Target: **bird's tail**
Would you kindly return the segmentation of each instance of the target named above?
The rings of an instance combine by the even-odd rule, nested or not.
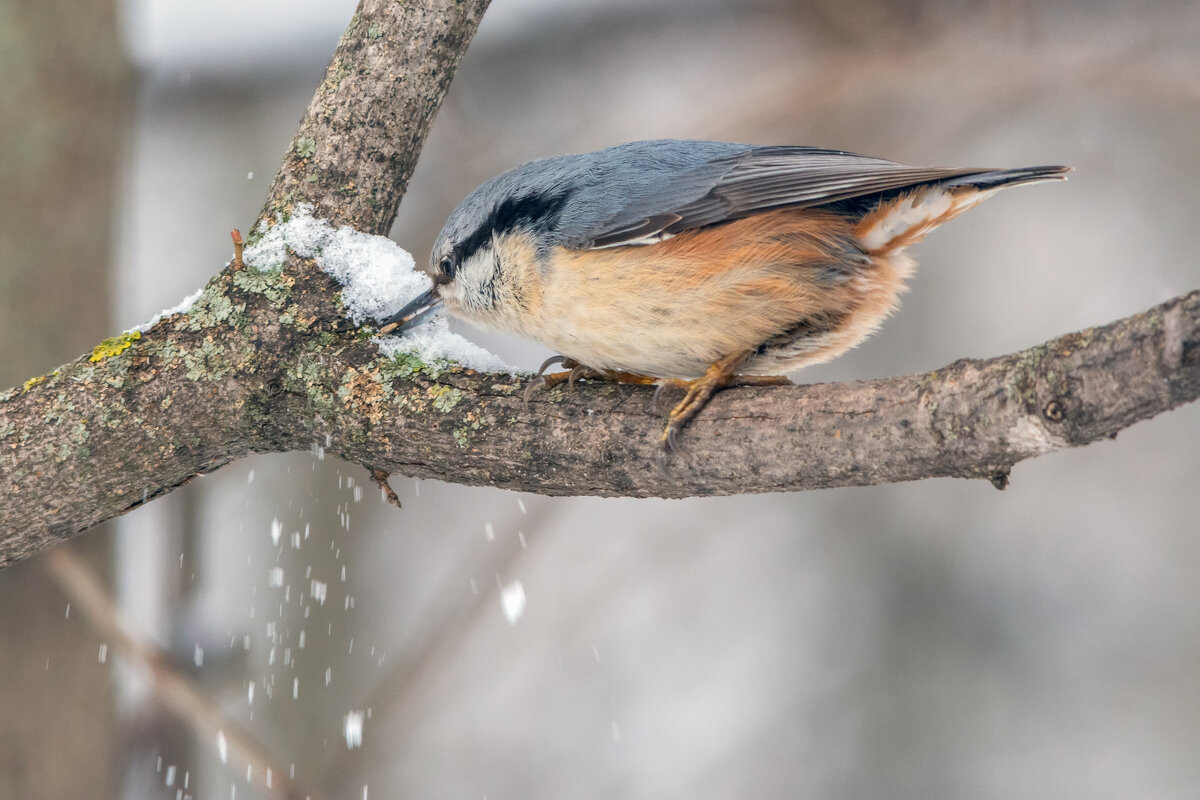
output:
[[[856,225],[855,233],[864,249],[873,255],[892,255],[919,241],[934,228],[968,210],[997,191],[1010,186],[1064,179],[1073,168],[1065,166],[1038,166],[1003,170],[980,170],[945,179],[926,182],[909,187],[883,200]]]
[[[982,190],[1056,180],[1064,180],[1074,168],[1067,166],[1056,165],[1054,166],[1040,166],[998,170],[990,170],[967,174],[940,182],[940,185],[948,187],[961,186],[971,186]]]

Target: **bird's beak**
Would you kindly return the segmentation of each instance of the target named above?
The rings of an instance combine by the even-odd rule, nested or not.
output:
[[[399,312],[385,320],[379,331],[380,334],[400,333],[425,321],[438,307],[443,301],[436,291],[438,286],[434,286],[419,295],[407,304]]]

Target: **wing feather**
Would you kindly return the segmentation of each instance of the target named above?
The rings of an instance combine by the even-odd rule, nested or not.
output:
[[[650,243],[669,235],[737,219],[783,207],[810,207],[924,184],[991,172],[986,169],[916,168],[881,159],[841,151],[786,146],[780,147],[757,147],[713,159],[703,164],[667,173],[660,185],[625,207],[573,245],[581,249]]]

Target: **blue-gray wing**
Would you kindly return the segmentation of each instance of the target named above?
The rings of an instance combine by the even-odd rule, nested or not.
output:
[[[770,146],[724,145],[724,149],[703,151],[713,156],[695,164],[678,157],[667,168],[644,163],[643,180],[607,183],[608,198],[598,199],[592,209],[611,211],[599,225],[579,226],[568,232],[566,246],[581,249],[655,243],[663,237],[785,207],[809,207],[941,181],[990,172],[986,169],[916,168],[881,159],[840,151],[798,146]],[[678,141],[635,143],[639,157],[653,159],[655,153],[666,156],[695,144],[709,146],[717,144]],[[628,200],[616,209],[610,205],[615,194]]]

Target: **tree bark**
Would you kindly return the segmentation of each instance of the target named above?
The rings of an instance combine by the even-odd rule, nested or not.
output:
[[[982,361],[964,360],[924,375],[856,383],[729,390],[719,394],[682,436],[683,452],[662,456],[655,443],[664,420],[645,387],[588,384],[534,395],[528,409],[522,402],[523,379],[384,356],[343,317],[335,283],[312,262],[292,256],[279,273],[259,273],[233,262],[214,277],[190,311],[165,318],[139,337],[119,337],[53,372],[0,396],[0,489],[9,501],[0,529],[0,566],[21,558],[249,453],[316,448],[370,469],[546,493],[674,497],[862,485],[944,476],[981,477],[1003,487],[1011,466],[1024,458],[1097,440],[1196,397],[1200,390],[1200,291],[1108,325],[1065,336],[1013,355]],[[290,147],[259,221],[269,225],[304,201],[330,221],[381,235],[389,226],[433,114],[488,2],[363,0]]]

